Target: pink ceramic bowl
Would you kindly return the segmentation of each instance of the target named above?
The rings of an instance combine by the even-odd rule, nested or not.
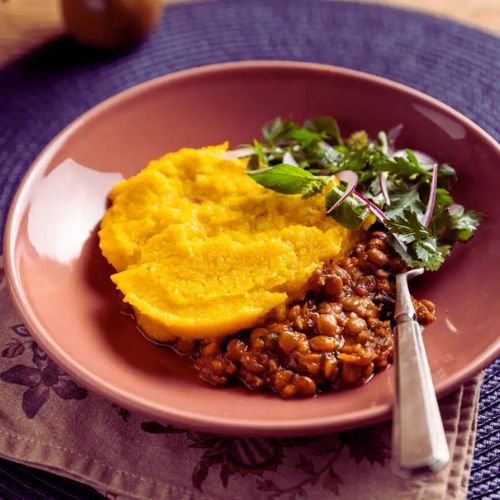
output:
[[[314,434],[362,425],[389,418],[393,397],[392,372],[389,368],[363,387],[309,399],[285,400],[270,394],[256,394],[233,388],[213,388],[199,381],[186,362],[167,350],[151,345],[138,334],[132,319],[124,314],[120,298],[109,279],[111,270],[99,253],[95,229],[104,209],[107,190],[120,178],[133,175],[151,159],[184,146],[197,147],[229,140],[234,145],[247,142],[259,135],[261,124],[279,115],[300,120],[320,114],[335,115],[345,133],[362,127],[372,134],[404,123],[398,145],[418,149],[455,166],[460,177],[453,193],[459,201],[488,215],[473,243],[458,249],[439,272],[426,274],[418,285],[420,294],[436,302],[440,319],[426,330],[425,341],[435,385],[439,396],[452,390],[487,366],[499,353],[500,241],[496,216],[500,213],[500,155],[498,143],[465,117],[424,94],[374,76],[340,68],[293,62],[245,62],[210,66],[168,75],[123,92],[94,108],[72,123],[45,148],[27,173],[12,204],[5,234],[5,265],[14,300],[33,336],[52,358],[83,385],[116,403],[178,426],[229,434],[274,436]]]

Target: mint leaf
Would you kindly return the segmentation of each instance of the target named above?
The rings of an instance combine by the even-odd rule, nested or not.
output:
[[[324,177],[317,177],[302,168],[286,164],[281,164],[260,170],[248,171],[247,174],[258,183],[267,188],[283,194],[300,194],[304,197],[309,197],[320,192],[328,182],[328,179]]]

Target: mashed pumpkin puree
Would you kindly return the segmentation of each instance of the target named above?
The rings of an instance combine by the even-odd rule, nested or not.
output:
[[[154,339],[169,342],[178,337],[197,339],[225,336],[258,325],[273,312],[282,310],[288,301],[304,298],[309,277],[323,263],[347,253],[357,236],[325,214],[325,202],[323,193],[304,200],[298,195],[283,195],[262,187],[245,174],[247,159],[224,159],[227,144],[199,149],[182,149],[152,162],[135,176],[114,186],[109,196],[112,204],[104,216],[99,234],[102,253],[117,272],[110,277],[135,311],[139,325]]]

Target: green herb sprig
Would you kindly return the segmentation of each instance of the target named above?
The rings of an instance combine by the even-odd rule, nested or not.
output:
[[[415,153],[407,148],[404,155],[393,155],[393,147],[385,132],[379,132],[376,140],[371,140],[365,131],[358,131],[343,139],[336,120],[329,116],[320,116],[301,125],[291,120],[276,119],[262,128],[263,141],[254,140],[252,147],[253,153],[249,159],[249,176],[265,187],[284,194],[298,194],[306,198],[325,191],[326,186],[331,185],[325,196],[325,208],[329,215],[350,230],[361,229],[371,210],[367,200],[385,214],[384,220],[377,223],[393,236],[391,240],[395,249],[410,267],[423,267],[429,270],[438,270],[456,242],[465,243],[471,239],[484,216],[473,210],[466,211],[462,206],[456,204],[449,191],[450,183],[456,179],[455,169],[446,164],[439,164],[437,171],[438,185],[433,213],[428,227],[424,226],[423,221],[431,190],[433,164],[419,161]],[[345,185],[332,183],[332,176],[343,170],[354,170],[359,178],[356,190],[362,197],[351,193],[336,209],[330,210],[345,193]],[[385,172],[385,180],[390,199],[390,205],[382,194],[380,182],[380,172]],[[286,153],[291,154],[297,165],[286,164],[283,159]]]

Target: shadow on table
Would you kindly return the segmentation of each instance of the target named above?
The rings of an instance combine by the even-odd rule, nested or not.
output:
[[[74,67],[82,67],[90,65],[96,65],[112,61],[134,52],[137,47],[130,47],[122,49],[97,49],[81,45],[68,36],[62,36],[51,41],[18,58],[1,68],[0,79],[2,78],[2,73],[8,73],[14,69],[18,71],[34,72],[41,71],[61,71],[65,72]]]

